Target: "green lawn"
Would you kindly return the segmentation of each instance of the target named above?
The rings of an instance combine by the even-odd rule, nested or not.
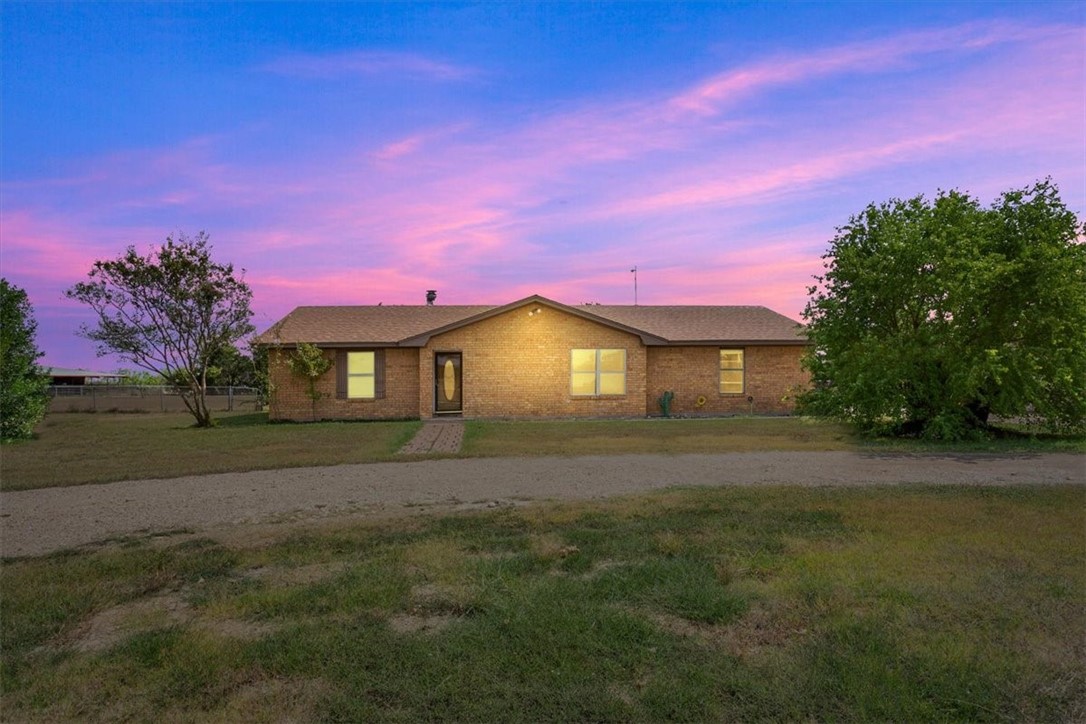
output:
[[[35,439],[2,446],[2,490],[13,490],[150,478],[164,478],[210,473],[368,462],[391,459],[420,426],[419,422],[357,423],[268,424],[266,413],[223,413],[216,417],[220,425],[209,429],[193,428],[191,416],[180,414],[113,414],[64,413],[48,415],[38,427]]]
[[[909,439],[872,439],[859,436],[846,425],[800,417],[732,417],[724,418],[608,420],[486,421],[468,421],[462,454],[479,456],[578,455],[651,453],[668,454],[768,451],[826,451],[855,450],[897,452],[1086,452],[1086,437],[1038,434],[1019,428],[996,428],[992,439],[951,443],[935,443]]]
[[[1086,676],[1081,647],[1086,624],[1086,491],[1078,487],[1006,488],[908,487],[855,489],[801,488],[672,490],[641,497],[365,524],[327,523],[249,542],[138,540],[89,551],[1,563],[0,664],[4,720],[327,721],[797,721],[1082,721],[1086,716]]]
[[[13,490],[200,474],[405,459],[395,453],[418,429],[420,422],[332,422],[305,424],[268,424],[266,414],[226,413],[220,416],[218,428],[194,429],[188,416],[179,414],[93,414],[63,413],[46,416],[33,440],[3,446],[0,452],[0,489]],[[517,456],[655,453],[662,454],[791,450],[812,451],[853,449],[908,452],[939,451],[1086,451],[1086,438],[1053,438],[1008,432],[996,440],[950,445],[933,445],[910,441],[875,441],[859,438],[845,426],[802,418],[761,418],[737,417],[718,419],[643,419],[637,420],[505,422],[468,421],[461,456]]]
[[[732,452],[776,450],[848,450],[862,444],[845,426],[794,417],[784,418],[736,417],[705,419],[579,420],[512,422],[468,421],[462,453],[469,456],[526,455],[565,455],[659,453],[666,454]]]

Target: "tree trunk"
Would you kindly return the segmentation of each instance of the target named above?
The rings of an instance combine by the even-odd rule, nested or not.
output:
[[[989,404],[974,400],[966,405],[966,407],[976,421],[978,427],[987,427],[989,417],[991,410]]]
[[[210,427],[213,425],[211,412],[206,401],[206,390],[195,384],[190,384],[187,390],[182,393],[182,399],[186,407],[193,416],[195,420],[196,427],[205,428]]]
[[[311,376],[308,381],[309,393],[308,392],[311,402],[311,422],[317,422],[316,409],[317,403],[321,396],[321,395],[316,388],[316,377]]]

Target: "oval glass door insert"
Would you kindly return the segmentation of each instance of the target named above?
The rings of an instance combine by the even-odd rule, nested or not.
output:
[[[456,380],[455,367],[452,359],[447,359],[444,365],[444,376],[443,393],[446,400],[453,401],[456,393]]]

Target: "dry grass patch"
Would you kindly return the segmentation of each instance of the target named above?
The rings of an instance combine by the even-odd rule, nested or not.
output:
[[[431,538],[409,543],[403,547],[401,557],[408,570],[416,572],[428,580],[437,580],[457,578],[469,555],[458,541],[447,537]]]
[[[277,625],[267,622],[257,622],[226,618],[220,619],[210,618],[208,619],[197,619],[194,623],[194,628],[211,633],[217,636],[244,641],[255,641],[274,633],[280,629]]]
[[[409,614],[398,614],[391,616],[388,620],[393,631],[400,634],[431,634],[441,631],[457,620],[456,616],[437,614],[424,616]]]
[[[808,633],[805,628],[793,626],[771,614],[766,609],[758,607],[750,610],[738,619],[727,624],[721,625],[693,621],[677,616],[657,611],[645,611],[637,612],[663,631],[676,636],[692,638],[702,645],[721,649],[731,655],[741,659],[755,658],[765,650],[779,649],[793,645],[795,639]]]
[[[168,721],[189,721],[213,724],[236,724],[241,721],[250,724],[283,724],[313,721],[319,718],[320,705],[329,695],[331,687],[323,680],[307,678],[273,678],[261,679],[244,684],[231,693],[222,707],[216,711],[196,714],[182,711],[164,718]]]
[[[673,531],[659,531],[653,535],[653,539],[659,552],[666,556],[673,556],[681,554],[687,546],[686,538]]]
[[[98,612],[62,636],[56,643],[56,647],[68,647],[82,653],[95,653],[109,650],[137,635],[179,627],[186,627],[226,638],[252,641],[275,632],[277,627],[269,623],[210,616],[206,612],[194,609],[179,592],[162,592],[149,597],[133,600]]]
[[[534,533],[529,536],[530,552],[540,560],[548,562],[566,558],[579,552],[577,546],[570,544],[555,533]]]
[[[348,567],[344,561],[331,561],[297,566],[262,566],[250,569],[242,573],[245,577],[262,581],[272,586],[308,585],[323,581],[340,574]]]
[[[194,616],[192,610],[177,592],[167,592],[111,607],[95,614],[76,628],[74,632],[65,636],[75,650],[82,652],[99,652],[112,648],[134,634],[190,623]]]

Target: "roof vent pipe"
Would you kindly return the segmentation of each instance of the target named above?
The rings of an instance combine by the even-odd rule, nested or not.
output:
[[[437,294],[437,290],[427,290],[426,295],[426,301],[428,306],[432,306],[436,300]]]

